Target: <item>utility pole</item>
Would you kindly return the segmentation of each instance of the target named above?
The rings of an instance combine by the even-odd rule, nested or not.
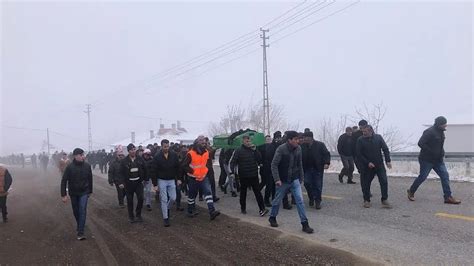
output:
[[[93,148],[92,145],[92,141],[91,124],[90,114],[91,112],[91,104],[87,104],[86,107],[87,108],[85,112],[86,114],[87,112],[88,120],[88,144],[89,152],[91,152]]]
[[[50,154],[50,143],[49,132],[49,128],[47,128],[47,143],[48,157]]]
[[[263,46],[263,133],[266,134],[270,135],[270,111],[269,109],[270,107],[268,90],[268,86],[267,63],[267,59],[266,48],[270,46],[266,42],[269,38],[270,37],[266,37],[266,33],[270,30],[266,30],[261,28],[261,33],[262,31],[261,37],[263,41],[262,48]]]

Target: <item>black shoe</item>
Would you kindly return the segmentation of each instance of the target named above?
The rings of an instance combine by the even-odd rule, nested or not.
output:
[[[315,209],[319,209],[317,210],[321,209],[321,202],[317,201],[315,203]]]
[[[241,210],[242,215],[243,214],[247,214],[246,210]]]
[[[269,220],[269,222],[272,228],[273,227],[278,227],[278,224],[276,220],[276,217],[271,217],[270,215]]]
[[[129,217],[129,219],[128,219],[130,223],[135,223],[136,222],[134,217]]]
[[[349,180],[348,179],[347,184],[357,184],[357,183],[351,180]]]
[[[187,215],[189,218],[192,218],[198,215],[199,213],[199,212],[194,210],[193,212],[188,212]]]
[[[219,201],[221,199],[219,197],[215,197],[214,199],[213,197],[213,202],[215,203]]]
[[[151,205],[146,205],[147,211],[152,211]]]
[[[81,233],[77,235],[77,240],[82,241],[82,240],[86,240],[86,237]]]
[[[8,218],[4,217],[6,218],[3,218],[3,223],[7,223],[8,222]]]
[[[233,191],[231,193],[232,198],[233,197],[237,197],[237,193]]]
[[[342,185],[343,181],[343,176],[339,175],[338,177],[339,179],[339,181]]]
[[[314,206],[314,201],[313,200],[309,200],[309,205],[310,207]]]
[[[302,223],[302,231],[308,233],[308,234],[312,234],[314,232],[314,228],[313,230],[309,225],[308,222],[304,222],[306,223]]]
[[[266,215],[269,211],[266,209],[262,210],[260,210],[259,213],[260,216],[262,217]]]
[[[211,212],[210,216],[210,220],[214,220],[216,217],[220,215],[220,212],[215,210],[212,212]]]
[[[143,222],[143,218],[141,216],[137,216],[136,218],[136,222],[140,222],[139,223]]]
[[[169,227],[170,226],[169,217],[168,219],[164,219],[164,227]]]
[[[285,205],[284,204],[283,209],[290,210],[292,209],[292,206],[290,205]]]

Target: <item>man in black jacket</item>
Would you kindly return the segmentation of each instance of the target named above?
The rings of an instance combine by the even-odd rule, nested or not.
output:
[[[324,143],[313,139],[313,133],[310,131],[304,133],[305,144],[301,145],[302,149],[302,158],[304,173],[304,185],[307,191],[310,206],[314,205],[316,209],[321,209],[323,181],[324,170],[329,168],[330,162],[330,154]]]
[[[237,167],[238,167],[238,172],[240,179],[241,188],[240,193],[240,198],[241,212],[246,215],[246,198],[248,187],[251,187],[255,195],[258,204],[260,216],[264,216],[269,211],[265,209],[263,198],[261,194],[259,186],[258,171],[258,166],[261,161],[261,154],[252,143],[249,136],[243,136],[242,140],[243,142],[242,146],[236,150],[230,163],[230,167],[231,171]],[[235,174],[232,171],[231,176]]]
[[[383,151],[386,165],[390,169],[392,168],[389,150],[382,136],[374,133],[373,128],[369,125],[363,128],[363,136],[359,138],[356,146],[357,156],[357,160],[359,164],[361,172],[361,184],[363,195],[365,208],[371,208],[370,199],[371,195],[370,191],[371,183],[377,174],[380,185],[382,197],[381,198],[383,208],[391,208],[391,206],[388,202],[388,184],[386,171],[381,151]]]
[[[176,184],[181,185],[182,181],[179,174],[179,161],[178,154],[171,150],[169,141],[164,138],[161,142],[162,149],[156,155],[153,163],[156,173],[153,175],[152,180],[155,191],[159,191],[160,195],[161,208],[165,227],[170,227],[169,218],[169,214],[171,207],[176,200],[177,195]]]
[[[127,199],[127,204],[129,220],[130,223],[138,222],[142,222],[143,220],[141,216],[142,206],[143,208],[144,192],[143,181],[146,175],[146,168],[143,159],[137,156],[137,150],[135,146],[131,143],[127,146],[128,156],[124,158],[121,162],[120,170],[120,174],[124,180],[125,188]],[[135,215],[133,209],[134,205],[133,201],[134,194],[138,195],[137,196],[137,205],[135,211]]]
[[[437,173],[440,178],[444,195],[444,202],[447,204],[459,204],[462,202],[452,197],[449,182],[449,174],[443,160],[445,152],[444,149],[445,131],[447,127],[447,119],[442,116],[436,118],[433,126],[425,130],[417,145],[421,148],[419,156],[420,173],[407,192],[409,201],[414,201],[414,194],[418,188],[426,179],[432,169]]]
[[[273,139],[271,143],[265,144],[264,149],[265,151],[263,155],[263,159],[262,172],[265,177],[266,184],[265,188],[264,199],[264,203],[267,208],[272,206],[271,202],[275,197],[275,182],[274,182],[271,170],[271,164],[276,150],[281,143],[281,131],[276,131],[273,135]]]
[[[2,213],[3,222],[5,223],[8,221],[7,214],[8,214],[7,209],[6,203],[8,194],[8,192],[12,183],[12,177],[8,170],[4,167],[0,166],[0,209]]]
[[[358,122],[359,128],[358,126],[358,130],[353,130],[352,135],[352,147],[354,154],[354,160],[355,166],[356,166],[359,173],[360,175],[361,173],[361,168],[358,163],[357,159],[356,148],[357,142],[360,137],[362,137],[363,133],[363,129],[367,126],[368,126],[368,122],[365,120],[361,120]]]
[[[346,132],[339,137],[337,147],[338,152],[340,156],[343,167],[339,175],[339,182],[343,184],[343,177],[346,175],[348,178],[347,184],[357,184],[353,182],[354,162],[354,151],[353,147],[352,128],[347,126]]]
[[[67,194],[69,194],[73,210],[73,213],[77,223],[77,240],[85,240],[84,231],[86,216],[86,212],[88,199],[92,191],[93,186],[92,171],[90,164],[84,162],[85,158],[83,149],[77,148],[73,152],[74,160],[66,168],[62,177],[61,186],[61,194],[62,200],[65,204],[68,198]]]
[[[146,170],[146,175],[143,182],[144,188],[144,199],[147,210],[148,211],[152,211],[151,203],[152,199],[152,180],[151,180],[155,174],[154,175],[155,170],[153,157],[150,149],[146,148],[143,152],[143,153],[142,157],[145,164]]]
[[[124,208],[124,200],[126,193],[125,194],[124,181],[120,173],[120,169],[121,161],[124,157],[124,153],[123,149],[121,145],[116,146],[116,157],[110,161],[108,175],[108,181],[111,186],[115,186],[116,187],[119,206],[120,208]]]

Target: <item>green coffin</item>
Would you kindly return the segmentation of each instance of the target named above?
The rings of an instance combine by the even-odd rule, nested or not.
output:
[[[218,148],[222,148],[226,149],[230,148],[234,149],[240,147],[242,144],[242,136],[250,136],[251,142],[256,146],[260,146],[265,144],[265,134],[261,133],[251,130],[242,130],[229,135],[227,134],[214,136],[213,141],[213,147],[217,149]]]

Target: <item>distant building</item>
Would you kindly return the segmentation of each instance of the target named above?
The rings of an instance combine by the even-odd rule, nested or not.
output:
[[[131,143],[135,144],[136,146],[140,145],[144,146],[156,143],[160,144],[161,140],[166,139],[174,143],[178,143],[186,145],[192,144],[199,134],[194,134],[189,132],[182,126],[180,120],[175,123],[171,124],[171,128],[166,128],[164,124],[160,124],[160,127],[155,135],[155,130],[150,130],[149,132],[141,133],[131,132],[130,138],[123,139],[110,145],[112,146],[121,145],[125,146]]]

